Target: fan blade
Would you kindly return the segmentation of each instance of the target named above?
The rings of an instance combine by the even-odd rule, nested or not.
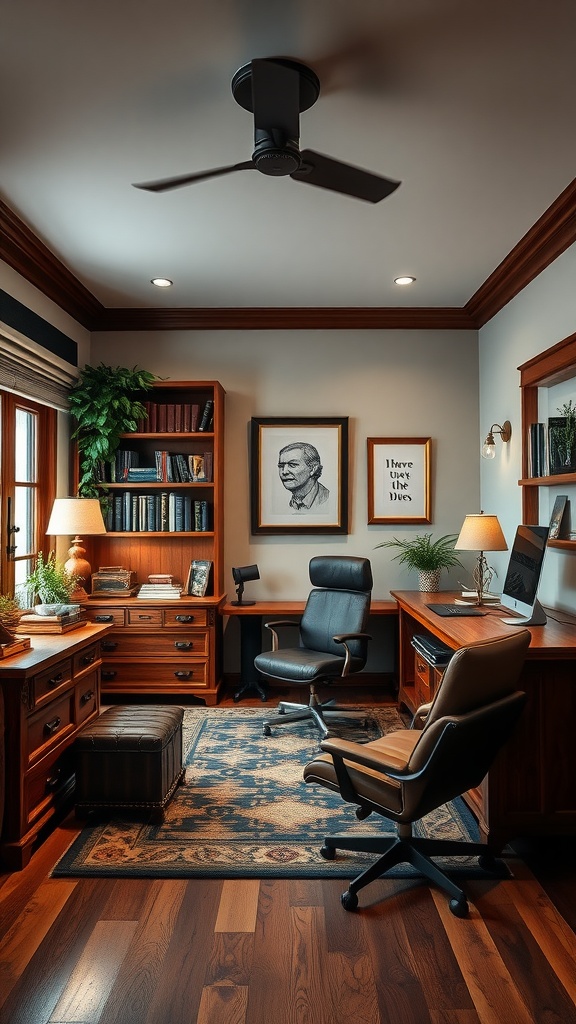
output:
[[[252,161],[247,161],[213,169],[207,171],[159,180],[151,182],[139,183],[134,183],[132,187],[152,192],[161,192],[191,184],[195,182],[230,173],[236,171],[246,169],[255,169],[254,165]]]
[[[262,130],[270,133],[274,128],[283,134],[285,139],[297,141],[299,137],[300,85],[300,77],[297,71],[292,68],[271,60],[256,59],[251,62],[252,88],[252,99],[255,131]]]
[[[377,203],[388,196],[398,188],[401,183],[334,159],[310,150],[301,151],[302,166],[290,175],[295,180],[338,192],[373,203]]]

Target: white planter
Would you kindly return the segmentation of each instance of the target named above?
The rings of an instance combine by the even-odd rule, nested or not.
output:
[[[441,569],[428,571],[422,570],[419,571],[419,590],[423,592],[438,592],[440,588]]]

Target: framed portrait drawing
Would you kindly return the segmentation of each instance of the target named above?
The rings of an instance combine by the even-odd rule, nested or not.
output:
[[[431,438],[371,438],[367,440],[368,454],[368,524],[405,523],[431,523],[430,463],[431,455]]]
[[[251,525],[253,534],[304,533],[344,534],[348,532],[348,417],[254,417],[251,421]]]

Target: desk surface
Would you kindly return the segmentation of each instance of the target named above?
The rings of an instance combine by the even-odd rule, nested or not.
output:
[[[488,613],[481,617],[442,617],[426,607],[428,603],[452,603],[461,592],[422,593],[417,591],[392,591],[392,597],[396,599],[400,612],[406,612],[449,646],[455,649],[479,641],[509,634],[515,627],[503,622],[502,617],[512,617],[510,612],[501,608],[489,607],[483,608]],[[528,658],[551,658],[576,659],[576,623],[568,613],[546,609],[548,620],[544,626],[528,626],[532,638]]]
[[[256,615],[260,616],[269,615],[299,615],[303,612],[306,601],[280,601],[258,601],[251,605],[247,604],[236,605],[227,600],[220,610],[223,615]],[[395,615],[399,612],[396,600],[371,600],[370,615]]]

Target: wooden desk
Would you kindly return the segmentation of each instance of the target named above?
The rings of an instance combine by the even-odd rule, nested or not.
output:
[[[302,615],[306,601],[261,601],[250,604],[244,603],[238,604],[228,601],[220,608],[222,615],[239,616],[240,630],[241,685],[234,695],[233,701],[237,702],[243,694],[251,689],[256,689],[263,702],[268,698],[264,682],[254,669],[254,659],[261,651],[262,624],[265,619],[275,619]],[[372,600],[370,610],[370,615],[397,615],[398,608],[395,600]]]
[[[576,741],[574,735],[576,716],[576,624],[556,621],[571,619],[567,613],[547,610],[548,620],[546,626],[530,627],[532,640],[519,684],[527,695],[527,704],[517,730],[500,753],[479,789],[465,794],[465,799],[478,819],[482,835],[497,847],[518,836],[576,833]],[[443,592],[439,595],[393,591],[399,610],[399,701],[414,711],[416,700],[415,653],[410,640],[415,633],[429,633],[455,650],[470,643],[509,634],[515,628],[500,621],[507,612],[490,607],[484,617],[444,618],[425,607],[428,602],[451,602],[458,594]]]

